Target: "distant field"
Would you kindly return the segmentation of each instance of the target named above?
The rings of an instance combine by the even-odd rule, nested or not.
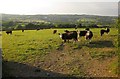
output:
[[[118,58],[117,57],[118,37],[118,30],[114,28],[111,28],[111,30],[109,34],[104,34],[101,38],[100,33],[100,28],[94,28],[90,30],[92,31],[94,35],[90,44],[88,44],[84,37],[80,38],[78,42],[74,43],[73,43],[72,39],[69,43],[62,44],[62,40],[59,36],[58,34],[53,34],[54,29],[38,30],[40,31],[32,30],[25,30],[23,33],[20,29],[20,31],[13,31],[13,35],[7,35],[4,30],[2,33],[2,48],[3,66],[3,75],[8,76],[32,76],[36,77],[40,76],[73,76],[78,77],[76,76],[82,77],[80,76],[104,77],[108,76],[109,77],[113,76],[117,76],[117,67],[118,63],[117,62]],[[65,29],[56,29],[59,31],[56,33],[63,33]],[[80,31],[84,29],[84,28],[81,29],[76,29]],[[73,29],[67,29],[70,30],[75,30]]]

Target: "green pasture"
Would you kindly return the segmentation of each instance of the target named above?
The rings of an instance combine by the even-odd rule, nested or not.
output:
[[[46,60],[52,57],[48,57],[53,53],[54,56],[54,52],[64,53],[70,59],[68,60],[63,60],[67,63],[60,64],[60,66],[64,67],[63,65],[71,63],[73,60],[69,57],[71,57],[77,53],[79,55],[79,54],[88,53],[91,57],[92,59],[96,60],[103,61],[107,58],[111,58],[115,56],[117,56],[118,38],[118,30],[112,27],[109,34],[104,34],[101,38],[100,33],[100,29],[102,28],[92,28],[91,31],[92,31],[94,36],[93,37],[90,44],[88,41],[86,41],[84,37],[79,37],[79,41],[73,43],[73,40],[72,40],[68,43],[67,41],[63,46],[62,44],[63,40],[59,37],[58,33],[64,33],[64,30],[76,30],[74,29],[70,29],[66,28],[68,29],[57,29],[57,34],[53,34],[53,30],[55,29],[46,29],[37,31],[35,30],[25,30],[23,33],[21,30],[15,31],[14,30],[12,35],[7,35],[4,30],[2,33],[2,54],[3,60],[7,61],[11,61],[21,63],[28,64],[34,66],[38,65],[34,63],[39,62],[47,62]],[[77,69],[74,65],[74,64],[70,66],[72,66],[73,72],[72,71],[68,72],[68,74],[78,76],[85,75],[85,74]],[[115,61],[109,66],[110,70],[112,70],[113,74],[116,74],[117,61]],[[77,56],[73,58],[76,60],[80,60],[79,56],[75,55]],[[83,28],[79,28],[78,31],[85,29]],[[1,40],[1,35],[0,38]],[[1,42],[0,44],[1,46]]]

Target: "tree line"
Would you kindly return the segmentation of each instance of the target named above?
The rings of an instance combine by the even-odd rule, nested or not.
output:
[[[10,29],[19,30],[24,29],[28,30],[43,29],[58,28],[87,28],[85,27],[93,28],[108,27],[112,27],[110,26],[114,27],[112,26],[117,27],[116,23],[114,23],[114,25],[109,24],[107,25],[97,25],[100,23],[97,24],[96,22],[92,21],[78,21],[74,23],[69,23],[65,22],[61,23],[63,22],[59,23],[55,23],[47,22],[22,22],[10,21],[6,21],[4,22],[3,20],[2,25],[2,30],[6,30]]]

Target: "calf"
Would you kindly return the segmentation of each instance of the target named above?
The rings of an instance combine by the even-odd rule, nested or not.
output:
[[[72,39],[75,39],[73,40],[77,41],[77,35],[78,35],[76,31],[69,31],[68,33],[64,33],[60,35],[59,33],[60,37],[64,40],[65,43],[66,41],[67,39],[68,41]]]
[[[6,31],[7,34],[12,34],[12,31]]]
[[[53,34],[57,33],[57,30],[55,30],[54,29]]]
[[[100,30],[101,37],[104,33],[108,33],[107,34],[111,31],[110,30],[108,27],[107,30],[101,29],[103,30]]]

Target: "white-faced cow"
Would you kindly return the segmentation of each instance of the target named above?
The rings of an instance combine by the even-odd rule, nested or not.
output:
[[[104,29],[100,30],[101,37],[104,33],[108,33],[107,34],[111,31],[110,30],[108,27],[105,31]]]

